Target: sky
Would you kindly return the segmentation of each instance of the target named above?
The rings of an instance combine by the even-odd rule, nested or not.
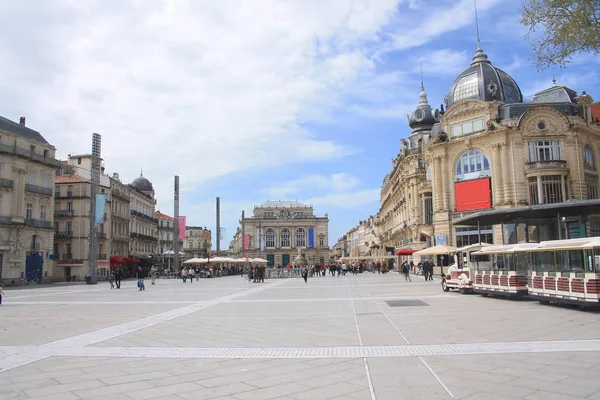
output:
[[[226,232],[220,246],[227,249],[243,209],[250,215],[254,206],[270,200],[296,200],[314,207],[316,215],[328,214],[330,246],[352,226],[378,212],[381,183],[399,150],[401,140],[410,133],[406,117],[418,104],[421,72],[431,106],[438,108],[455,78],[468,67],[476,48],[474,0],[41,0],[22,1],[0,0],[0,47],[2,74],[0,81],[0,115],[17,122],[24,115],[30,128],[37,130],[57,148],[57,157],[90,152],[92,132],[102,134],[102,153],[107,173],[117,172],[126,184],[143,173],[154,185],[159,211],[173,216],[173,176],[179,174],[181,185],[180,215],[186,215],[188,224],[212,228],[215,248],[215,197],[221,197],[221,220]],[[582,55],[566,68],[536,71],[525,30],[517,21],[520,0],[477,0],[481,45],[493,64],[512,75],[526,97],[551,86],[554,75],[558,83],[600,99],[600,55]]]

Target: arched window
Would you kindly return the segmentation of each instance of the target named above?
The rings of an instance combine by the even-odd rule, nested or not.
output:
[[[588,199],[595,199],[599,198],[598,176],[595,163],[595,159],[593,151],[589,146],[585,146],[583,154],[584,172],[584,177]]]
[[[275,246],[275,233],[273,229],[272,228],[268,228],[265,233],[265,244],[266,248],[274,248]]]
[[[490,165],[488,160],[484,153],[480,150],[469,150],[461,156],[457,163],[455,173],[455,181],[460,181],[480,178],[483,177],[488,177],[491,175],[490,170]]]
[[[289,229],[285,228],[281,230],[280,237],[280,242],[281,242],[280,246],[283,248],[290,248],[290,233]]]
[[[296,231],[296,247],[306,247],[306,233],[304,229],[302,228],[298,228]]]

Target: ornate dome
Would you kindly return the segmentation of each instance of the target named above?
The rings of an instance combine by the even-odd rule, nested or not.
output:
[[[493,66],[486,55],[480,47],[478,47],[470,67],[458,76],[450,88],[445,99],[446,106],[449,108],[454,104],[462,100],[469,99],[477,99],[488,102],[495,101],[499,101],[507,103],[522,103],[523,97],[520,89],[512,77],[505,72]]]
[[[431,106],[428,103],[426,92],[425,93],[423,82],[421,82],[420,100],[416,110],[410,115],[407,115],[408,121],[409,126],[413,129],[413,133],[423,131],[427,131],[431,130],[432,126],[439,120],[439,116],[433,113]]]
[[[131,183],[132,187],[139,190],[143,192],[152,192],[154,191],[152,183],[146,178],[141,175],[137,178]]]

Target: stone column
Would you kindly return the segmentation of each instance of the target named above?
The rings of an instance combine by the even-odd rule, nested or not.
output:
[[[448,189],[449,183],[448,181],[449,175],[447,172],[446,168],[443,168],[442,164],[444,160],[440,158],[439,162],[440,166],[440,176],[441,180],[442,192],[443,210],[449,210],[449,187]]]
[[[439,211],[443,210],[443,198],[441,181],[442,177],[441,168],[441,160],[439,157],[435,157],[433,161],[434,165],[434,172],[432,188],[434,192],[435,209]]]
[[[504,188],[503,192],[504,194],[504,204],[512,204],[513,200],[512,195],[512,186],[510,174],[512,164],[508,155],[509,149],[507,145],[503,144],[502,147],[502,154],[504,157],[502,164],[502,177]]]
[[[493,202],[495,206],[499,205],[504,203],[503,178],[502,180],[501,165],[502,166],[500,148],[502,147],[498,144],[494,144],[492,147],[493,151],[492,160],[492,172],[493,194]]]
[[[538,200],[538,204],[542,204],[544,203],[542,187],[542,183],[541,176],[538,175],[537,178],[537,184]]]

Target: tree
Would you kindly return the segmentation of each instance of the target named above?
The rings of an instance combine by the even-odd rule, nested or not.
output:
[[[523,0],[519,22],[530,29],[527,36],[532,42],[533,49],[536,59],[535,63],[539,70],[555,65],[562,67],[571,62],[573,56],[585,52],[600,53],[600,0]]]

